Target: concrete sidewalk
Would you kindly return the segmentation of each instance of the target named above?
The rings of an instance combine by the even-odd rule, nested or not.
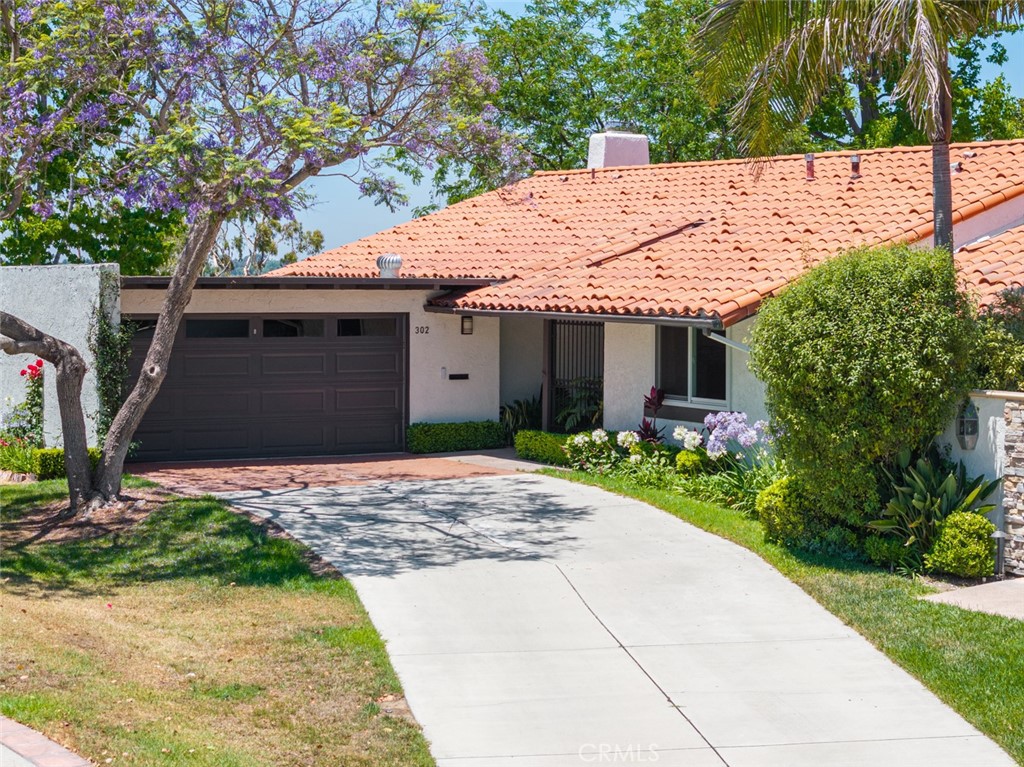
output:
[[[953,605],[964,609],[1012,618],[1024,621],[1024,578],[1017,577],[929,595],[925,599],[938,603]]]
[[[733,767],[1010,767],[1012,759],[868,643],[754,554],[641,503],[545,476],[515,475],[432,481],[384,482],[333,488],[287,488],[227,494],[237,506],[275,520],[340,568],[351,580],[384,638],[410,703],[441,767],[560,766],[609,763]]]

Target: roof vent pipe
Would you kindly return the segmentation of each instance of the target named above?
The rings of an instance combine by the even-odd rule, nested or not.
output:
[[[851,179],[857,179],[861,177],[860,168],[861,160],[859,155],[855,154],[850,157],[851,167]]]
[[[812,181],[815,179],[814,162],[814,154],[812,153],[805,154],[806,176],[806,181]]]
[[[380,278],[387,279],[391,279],[398,278],[402,264],[402,259],[400,255],[394,254],[386,254],[379,256],[376,260],[376,264],[378,268]]]

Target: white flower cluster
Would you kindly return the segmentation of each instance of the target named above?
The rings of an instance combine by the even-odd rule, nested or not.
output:
[[[638,434],[633,431],[623,431],[618,433],[616,440],[619,446],[625,449],[628,449],[639,443],[640,439]]]
[[[598,445],[608,443],[608,434],[602,429],[595,429],[590,436],[593,442]]]
[[[694,450],[702,444],[703,439],[700,433],[686,428],[680,425],[675,428],[673,432],[674,439],[678,441],[685,450]]]

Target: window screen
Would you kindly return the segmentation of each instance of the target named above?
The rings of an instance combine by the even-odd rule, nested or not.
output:
[[[344,337],[374,336],[381,337],[393,337],[397,335],[397,320],[393,317],[381,317],[379,318],[342,318],[338,320],[338,335]]]
[[[700,330],[695,330],[695,351],[694,355],[695,375],[695,387],[694,398],[726,401],[726,374],[727,346],[708,337]],[[715,330],[715,334],[724,337],[726,333]]]
[[[264,319],[263,324],[263,336],[267,338],[312,337],[324,337],[325,323],[323,319]]]
[[[669,397],[689,398],[689,328],[683,327],[669,327],[661,326],[660,331],[659,354],[659,367],[660,375],[659,386]]]

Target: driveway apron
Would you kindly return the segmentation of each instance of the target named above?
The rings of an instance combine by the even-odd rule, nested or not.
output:
[[[424,481],[380,481],[341,487],[297,487],[223,493],[236,506],[275,521],[339,568],[352,582],[385,640],[412,709],[441,767],[642,764],[695,767],[877,767],[1010,767],[1011,758],[862,638],[754,554],[647,505],[593,488],[533,474]]]

